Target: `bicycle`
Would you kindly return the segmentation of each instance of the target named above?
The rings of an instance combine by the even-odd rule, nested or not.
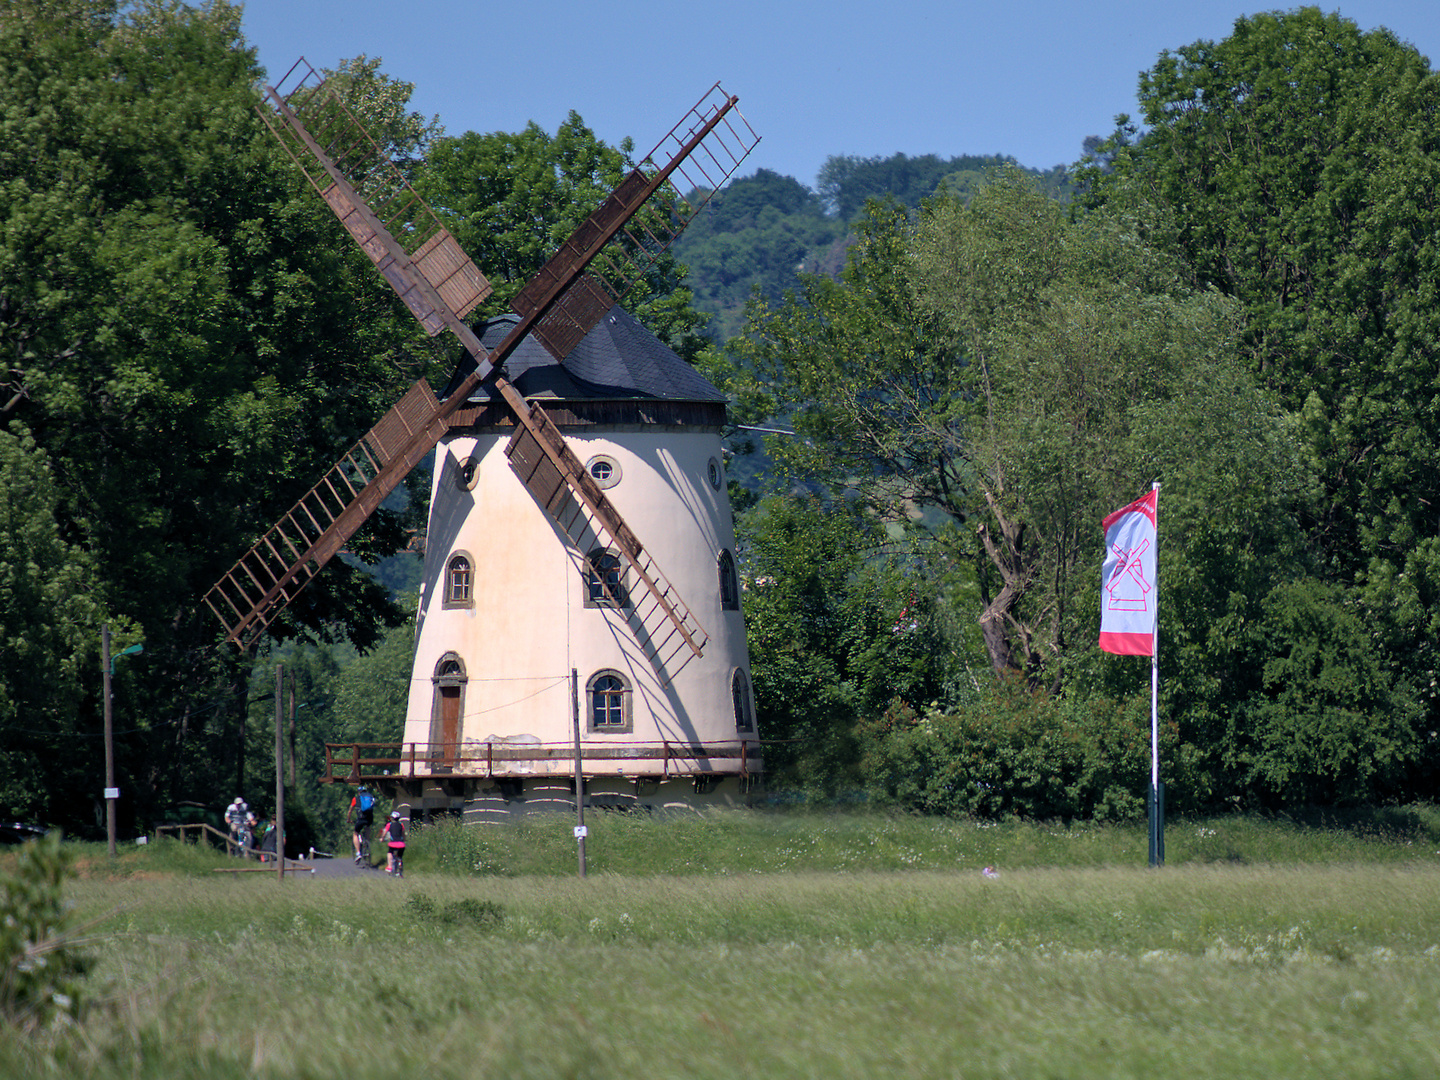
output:
[[[359,841],[359,849],[356,859],[356,864],[362,864],[369,865],[371,852],[370,845],[369,831],[367,827],[358,831]]]

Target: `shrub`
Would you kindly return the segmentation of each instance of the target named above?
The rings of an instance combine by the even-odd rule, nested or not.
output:
[[[1103,697],[1063,698],[1028,689],[1020,679],[1001,683],[950,712],[891,709],[882,723],[866,730],[865,770],[872,796],[917,812],[997,818],[1014,815],[1032,818],[1133,819],[1144,815],[1149,779],[1150,743],[1148,698],[1119,702]],[[1166,741],[1173,743],[1173,732],[1166,731]]]
[[[3,897],[0,902],[0,1018],[24,1028],[36,1027],[58,1014],[77,1015],[80,982],[91,964],[74,946],[71,936],[66,933],[66,913],[62,901],[62,884],[69,875],[68,862],[57,831],[25,844],[18,853],[14,874],[3,878]]]

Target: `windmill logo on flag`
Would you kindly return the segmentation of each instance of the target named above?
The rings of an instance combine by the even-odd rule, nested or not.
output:
[[[1116,561],[1112,574],[1105,584],[1108,606],[1110,611],[1147,612],[1154,586],[1147,576],[1145,557],[1152,546],[1149,539],[1145,538],[1136,546],[1127,550],[1117,546],[1111,549]]]

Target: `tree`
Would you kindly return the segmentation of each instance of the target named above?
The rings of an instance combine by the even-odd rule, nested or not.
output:
[[[756,289],[773,304],[798,283],[798,273],[830,273],[834,250],[843,246],[847,228],[824,214],[816,195],[793,179],[762,168],[752,176],[735,179],[711,199],[704,212],[688,228],[676,244],[676,257],[687,265],[699,307],[715,316],[709,331],[716,340],[725,340],[738,329],[747,297]]]
[[[160,1],[129,5],[15,0],[0,23],[0,261],[0,419],[47,464],[60,540],[95,567],[90,595],[100,619],[137,628],[147,649],[116,691],[127,717],[116,751],[127,803],[144,819],[167,800],[207,792],[233,764],[232,747],[246,666],[238,654],[215,650],[218,626],[199,600],[211,583],[433,359],[398,303],[370,288],[373,274],[257,118],[254,55],[242,47],[239,7],[221,1],[199,9]],[[400,614],[378,588],[342,566],[312,585],[285,626],[350,634],[363,645]],[[99,665],[57,668],[57,694],[72,700],[87,738],[86,776],[98,776]],[[85,827],[89,808],[57,787],[44,793],[52,822]],[[384,518],[358,543],[386,547]]]
[[[628,138],[616,149],[599,140],[576,112],[571,112],[553,136],[532,122],[521,133],[467,133],[455,138],[440,138],[433,144],[415,182],[418,192],[434,206],[460,244],[496,288],[482,310],[489,315],[506,312],[518,292],[629,172],[633,145]],[[680,285],[685,271],[665,254],[625,298],[625,306],[680,355],[691,361],[708,345],[699,331],[704,319],[690,307],[691,293]],[[640,211],[641,222],[648,219],[651,233],[664,235],[668,210],[659,196]]]
[[[843,222],[852,222],[864,214],[866,204],[872,200],[894,199],[906,206],[918,209],[923,202],[936,194],[942,184],[959,175],[977,175],[1006,165],[1015,166],[1014,158],[997,155],[966,155],[945,159],[933,154],[912,157],[898,153],[885,158],[838,155],[827,158],[817,178],[819,197],[825,208]]]
[[[857,722],[878,717],[895,701],[927,704],[941,696],[952,661],[940,635],[933,595],[916,572],[887,551],[883,532],[856,507],[823,505],[818,499],[771,494],[741,516],[738,529],[758,726],[766,742],[766,765],[773,782],[828,796],[858,783]]]
[[[86,702],[71,689],[98,663],[101,611],[95,599],[96,569],[84,550],[65,541],[55,513],[60,500],[48,459],[17,422],[11,431],[0,430],[0,813],[23,820],[46,820],[47,792],[59,784],[74,789],[86,755],[75,751],[85,743]]]
[[[1237,300],[1246,319],[1242,345],[1252,370],[1281,396],[1320,469],[1321,493],[1305,523],[1316,575],[1352,594],[1346,602],[1370,614],[1372,642],[1387,670],[1386,685],[1410,686],[1425,704],[1431,728],[1437,707],[1435,639],[1440,629],[1440,383],[1434,376],[1440,365],[1440,205],[1433,196],[1440,179],[1440,83],[1425,57],[1385,29],[1363,32],[1350,20],[1309,7],[1240,18],[1222,42],[1200,41],[1164,55],[1139,81],[1144,130],[1130,147],[1120,145],[1135,131],[1122,116],[1109,176],[1093,170],[1086,176],[1091,206],[1143,194],[1170,207],[1182,251],[1203,281]]]
[[[873,208],[841,283],[807,280],[805,290],[775,312],[757,304],[747,339],[737,349],[746,370],[739,382],[756,412],[790,417],[805,440],[771,446],[771,452],[796,474],[854,490],[887,520],[901,521],[920,510],[940,513],[939,541],[952,558],[973,564],[983,607],[978,619],[990,664],[997,673],[1016,671],[1059,688],[1077,628],[1089,625],[1093,567],[1099,565],[1098,523],[1105,512],[1134,498],[1156,464],[1154,448],[1130,437],[1137,410],[1165,401],[1175,416],[1190,395],[1226,369],[1238,328],[1231,308],[1218,294],[1192,289],[1180,264],[1143,239],[1163,231],[1163,221],[1147,219],[1143,208],[1076,219],[1012,169],[1001,173],[968,203],[943,198],[929,204],[913,228],[903,210]]]

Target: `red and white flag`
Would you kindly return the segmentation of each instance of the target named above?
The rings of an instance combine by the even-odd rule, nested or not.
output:
[[[1102,605],[1099,645],[1104,650],[1115,654],[1153,656],[1158,594],[1156,570],[1156,539],[1157,491],[1152,489],[1148,494],[1104,518],[1105,556],[1102,571]]]

